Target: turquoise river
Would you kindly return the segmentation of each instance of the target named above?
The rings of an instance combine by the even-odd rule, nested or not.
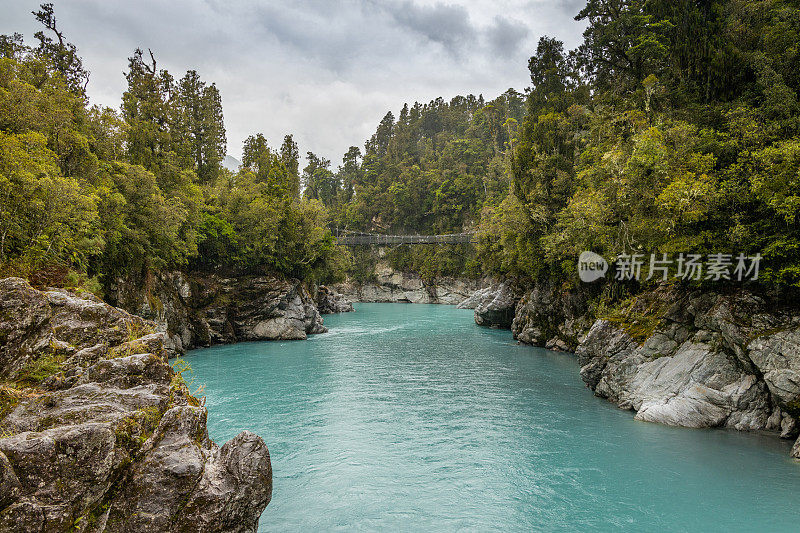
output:
[[[195,350],[186,357],[194,370],[194,386],[205,385],[211,438],[221,444],[245,428],[261,435],[269,447],[274,473],[273,499],[262,516],[259,531],[487,531],[576,530],[585,531],[797,531],[800,527],[800,466],[788,457],[790,444],[775,437],[721,430],[694,430],[637,422],[630,413],[596,397],[582,384],[575,356],[516,344],[509,332],[476,327],[471,312],[446,306],[399,304],[359,304],[355,313],[324,317],[330,332],[303,341],[246,343]]]

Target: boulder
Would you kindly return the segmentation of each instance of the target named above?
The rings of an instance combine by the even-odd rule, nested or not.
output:
[[[475,308],[475,321],[478,325],[497,328],[510,328],[512,324],[515,314],[515,310],[517,303],[520,299],[519,290],[513,282],[509,281],[505,281],[489,288]]]
[[[66,291],[37,291],[20,278],[0,279],[0,331],[5,341],[0,347],[0,397],[0,525],[0,530],[157,532],[170,531],[256,531],[259,517],[271,497],[272,481],[268,449],[260,437],[244,431],[220,448],[207,437],[206,411],[166,360],[165,334],[154,332],[156,325],[91,297]]]
[[[316,302],[317,308],[320,314],[333,314],[345,312],[352,312],[354,309],[352,303],[343,295],[324,285],[320,285],[318,288]]]

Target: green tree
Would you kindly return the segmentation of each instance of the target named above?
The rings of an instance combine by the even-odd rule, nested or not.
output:
[[[152,171],[157,170],[166,154],[172,149],[169,127],[170,121],[169,96],[173,83],[173,79],[166,70],[159,70],[153,52],[149,51],[150,60],[146,61],[142,50],[137,48],[129,59],[129,69],[125,76],[129,86],[122,97],[122,108],[123,116],[128,125],[127,146],[129,161],[135,164],[139,164]]]
[[[207,86],[196,71],[190,69],[177,84],[170,99],[169,105],[171,117],[170,127],[172,146],[177,155],[180,166],[194,168],[200,183],[210,183],[217,179],[226,151],[226,139],[221,100],[218,90],[214,84]]]
[[[35,37],[39,42],[37,53],[51,62],[55,70],[62,76],[70,90],[81,96],[85,96],[85,90],[89,80],[89,72],[84,69],[82,60],[78,54],[75,45],[66,41],[63,33],[58,27],[52,3],[44,3],[40,5],[40,10],[31,12],[40,23],[55,36],[56,42],[43,31],[36,32]]]
[[[304,197],[309,199],[321,201],[325,205],[333,205],[336,201],[340,188],[339,178],[330,170],[330,161],[323,157],[319,157],[311,152],[307,152],[307,164],[303,171]]]
[[[293,197],[299,197],[300,189],[299,156],[299,149],[291,134],[284,136],[283,142],[280,148],[280,158],[292,181],[291,190]]]

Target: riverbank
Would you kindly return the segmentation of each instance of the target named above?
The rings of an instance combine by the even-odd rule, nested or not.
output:
[[[326,331],[321,314],[353,311],[349,301],[327,287],[311,288],[299,280],[274,276],[224,275],[214,273],[173,271],[152,274],[148,279],[119,279],[109,287],[109,302],[156,323],[157,331],[165,333],[167,349],[176,354],[198,347],[258,340],[300,340]]]
[[[349,281],[333,285],[332,288],[351,302],[372,303],[414,303],[456,305],[468,298],[477,291],[489,285],[489,280],[485,279],[456,278],[452,277],[441,277],[431,281],[424,279],[417,274],[397,271],[385,264],[378,264],[374,271],[371,281],[363,282]]]
[[[575,352],[581,365],[580,377],[596,395],[617,404],[620,408],[634,410],[638,420],[685,427],[722,427],[745,431],[766,431],[787,439],[798,439],[790,454],[800,459],[800,312],[791,302],[741,289],[730,289],[726,291],[694,290],[673,285],[663,285],[616,303],[610,308],[598,307],[598,289],[586,288],[570,289],[544,283],[525,290],[508,282],[491,288],[479,295],[475,315],[476,323],[497,327],[509,327],[520,342],[557,350]]]

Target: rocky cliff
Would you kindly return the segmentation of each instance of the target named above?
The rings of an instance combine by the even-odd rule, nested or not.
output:
[[[797,438],[800,428],[800,311],[796,306],[745,290],[703,291],[664,285],[621,302],[613,309],[598,308],[596,296],[581,290],[540,284],[527,291],[515,304],[511,298],[498,298],[499,286],[487,292],[476,309],[476,322],[483,323],[513,307],[514,319],[510,327],[516,339],[526,343],[576,353],[581,366],[580,376],[597,395],[615,403],[622,408],[635,410],[637,420],[689,427],[717,427],[775,432],[786,438]],[[800,459],[799,439],[791,452]],[[490,310],[487,302],[491,299],[496,305]]]
[[[511,281],[504,281],[486,287],[475,292],[468,298],[460,302],[457,307],[463,309],[475,309],[475,320],[478,325],[497,328],[510,328],[514,319],[516,306],[520,300],[522,291],[518,285]]]
[[[353,303],[343,295],[326,286],[320,285],[317,291],[316,305],[320,314],[333,314],[347,312],[354,312]]]
[[[154,275],[147,280],[119,280],[110,288],[109,301],[113,304],[156,322],[158,331],[167,334],[167,348],[178,353],[200,346],[255,340],[284,340],[305,339],[308,335],[327,331],[311,293],[301,281],[267,276],[246,276],[226,277],[215,274],[168,272]]]
[[[385,265],[379,265],[375,271],[375,280],[367,283],[348,282],[337,284],[331,287],[352,302],[368,302],[391,303],[403,302],[412,303],[447,304],[455,305],[461,302],[486,285],[486,281],[457,278],[440,277],[433,282],[426,282],[419,275],[399,272]]]
[[[209,439],[206,428],[207,413],[201,401],[191,395],[182,376],[166,363],[165,334],[155,331],[155,324],[106,304],[92,296],[59,290],[37,291],[21,278],[0,279],[0,531],[81,531],[136,532],[256,531],[259,516],[271,498],[272,480],[269,452],[261,438],[245,430],[220,448]]]

